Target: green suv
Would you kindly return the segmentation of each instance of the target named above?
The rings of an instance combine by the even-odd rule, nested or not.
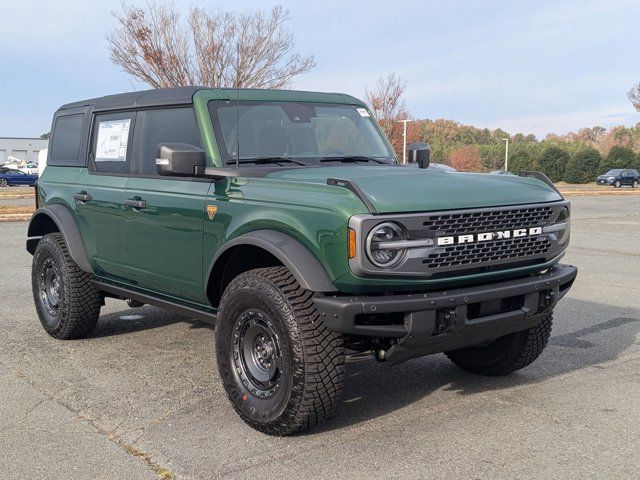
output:
[[[58,340],[85,337],[95,328],[105,296],[129,301],[132,306],[148,304],[215,324],[217,365],[229,399],[243,421],[266,434],[285,435],[301,431],[330,416],[339,401],[347,363],[367,359],[394,363],[442,351],[462,369],[485,375],[504,375],[526,366],[542,352],[550,335],[554,305],[572,286],[577,269],[559,263],[569,241],[570,206],[542,173],[524,172],[517,176],[470,174],[430,169],[428,145],[415,143],[409,150],[410,164],[401,165],[366,105],[352,96],[332,93],[183,87],[115,95],[63,105],[54,115],[47,167],[37,184],[37,209],[28,228],[27,250],[33,255],[32,286],[37,313],[46,331]]]

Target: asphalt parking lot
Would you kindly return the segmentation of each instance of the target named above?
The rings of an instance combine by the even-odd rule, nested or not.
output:
[[[30,255],[23,249],[27,223],[0,223],[0,478],[307,478],[349,478],[636,479],[640,470],[640,306],[640,196],[584,196],[573,198],[572,243],[566,261],[580,267],[579,277],[572,290],[556,310],[554,334],[546,351],[535,364],[509,377],[485,378],[461,372],[441,354],[392,367],[371,362],[349,366],[344,400],[334,419],[304,435],[290,438],[272,438],[253,431],[237,418],[217,378],[214,354],[214,332],[209,326],[150,307],[130,309],[122,302],[108,300],[95,335],[87,340],[64,342],[53,340],[40,328],[32,303],[30,285]]]

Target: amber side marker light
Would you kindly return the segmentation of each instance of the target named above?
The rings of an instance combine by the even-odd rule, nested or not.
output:
[[[350,260],[356,256],[356,231],[352,229],[349,229],[348,238],[348,256]]]

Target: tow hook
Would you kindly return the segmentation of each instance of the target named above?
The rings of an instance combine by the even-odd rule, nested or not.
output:
[[[386,352],[385,350],[380,348],[381,349],[377,349],[375,353],[375,357],[378,362],[385,362],[386,360]]]
[[[437,312],[436,320],[432,336],[439,335],[446,333],[453,329],[456,319],[456,310],[452,308],[450,309],[442,309]]]
[[[138,308],[144,306],[145,304],[136,300],[132,299],[127,299],[127,305],[131,308]]]
[[[551,290],[547,290],[540,293],[540,297],[538,311],[537,313],[541,313],[545,311],[552,306],[555,302],[555,298],[556,294]]]

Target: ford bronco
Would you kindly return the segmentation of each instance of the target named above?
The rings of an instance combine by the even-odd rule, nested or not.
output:
[[[411,144],[408,165],[402,165],[365,104],[347,94],[184,87],[121,94],[63,105],[54,114],[47,166],[37,185],[37,210],[29,223],[26,249],[33,255],[32,286],[37,313],[44,329],[57,340],[85,337],[93,332],[106,297],[128,300],[131,306],[152,305],[215,324],[217,366],[230,401],[244,422],[263,432],[281,436],[301,431],[332,414],[341,395],[347,362],[370,359],[393,363],[442,351],[461,369],[484,375],[504,375],[527,366],[542,353],[551,332],[553,308],[574,282],[577,268],[559,263],[569,243],[570,205],[542,173],[522,172],[517,176],[472,174],[429,169],[428,144]]]

